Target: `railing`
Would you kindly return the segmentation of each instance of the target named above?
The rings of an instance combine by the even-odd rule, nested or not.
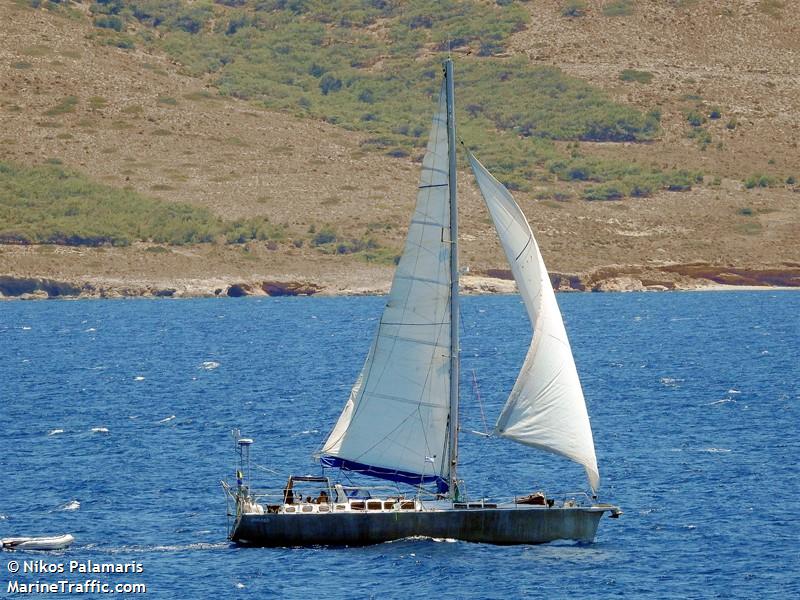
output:
[[[358,497],[348,495],[346,500],[339,497],[336,489],[339,485],[324,484],[319,487],[327,489],[328,497],[324,502],[307,495],[305,501],[295,493],[296,502],[291,503],[297,506],[312,504],[319,505],[348,505],[353,502],[381,501],[385,505],[385,500],[390,498],[396,501],[420,501],[422,505],[441,502],[444,498],[434,492],[418,489],[415,494],[403,493],[398,487],[385,485],[371,486],[340,486],[346,492],[358,491]],[[496,499],[478,498],[461,500],[452,504],[458,508],[476,509],[487,508],[521,508],[536,505],[551,507],[584,507],[596,504],[596,500],[584,491],[559,492],[551,496],[540,491],[532,493],[529,492]],[[223,481],[228,508],[229,526],[231,517],[238,517],[242,507],[241,499],[255,504],[261,505],[266,509],[271,506],[275,512],[278,506],[286,505],[287,488],[253,490],[246,488],[233,488]],[[530,499],[541,493],[542,502],[522,502],[521,499]]]

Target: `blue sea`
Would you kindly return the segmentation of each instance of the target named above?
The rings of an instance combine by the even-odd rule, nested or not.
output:
[[[319,473],[311,457],[332,426],[361,367],[385,299],[378,297],[0,302],[0,536],[72,533],[77,540],[66,552],[0,552],[0,597],[17,597],[9,583],[85,582],[146,584],[147,593],[128,597],[179,598],[493,598],[797,598],[800,588],[800,293],[760,292],[585,294],[558,295],[585,390],[602,478],[600,500],[619,504],[625,512],[619,520],[602,519],[595,543],[504,547],[450,541],[408,540],[362,548],[259,549],[234,547],[226,539],[226,504],[219,480],[232,477],[236,465],[231,429],[252,437],[253,484],[282,485],[289,473]],[[464,297],[461,474],[472,497],[503,496],[543,489],[553,494],[587,489],[582,469],[563,459],[503,440],[471,434],[493,425],[527,349],[531,331],[518,296]],[[70,564],[137,563],[141,572],[118,574],[69,573]],[[9,573],[10,561],[63,565],[67,573]]]

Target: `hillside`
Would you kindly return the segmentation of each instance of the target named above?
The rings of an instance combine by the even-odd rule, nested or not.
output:
[[[137,202],[159,201],[209,212],[226,232],[236,220],[258,219],[269,231],[237,240],[218,232],[215,242],[170,244],[147,234],[120,245],[0,244],[0,293],[116,295],[145,293],[178,294],[234,293],[295,292],[290,283],[309,285],[300,291],[353,292],[386,289],[414,200],[422,135],[413,133],[429,118],[430,84],[407,83],[410,99],[399,104],[387,74],[403,81],[436,65],[442,31],[432,24],[425,38],[405,39],[410,20],[426,16],[419,3],[408,2],[372,15],[376,2],[350,2],[350,15],[365,15],[366,28],[324,22],[317,3],[295,16],[276,4],[265,17],[249,4],[179,3],[205,15],[194,35],[134,16],[157,2],[119,3],[120,30],[96,26],[106,2],[40,6],[0,0],[0,161],[21,170],[40,165],[86,178],[84,183],[137,194]],[[561,287],[600,288],[652,286],[691,287],[702,281],[800,285],[800,193],[798,77],[800,18],[778,1],[730,1],[723,10],[702,2],[583,2],[453,3],[477,12],[514,10],[496,17],[489,47],[470,20],[440,24],[464,32],[453,52],[464,83],[457,89],[462,134],[488,165],[500,169],[531,221],[550,269],[562,275]],[[507,100],[516,112],[505,112],[489,92],[507,70],[521,83],[498,88],[498,98],[518,96],[513,86],[554,77],[556,87],[587,98],[624,124],[623,134],[568,129],[550,110],[545,121],[526,120],[527,98]],[[270,34],[269,19],[285,19],[277,31],[301,37],[319,29],[336,42],[322,54],[346,89],[327,94],[321,80],[301,59],[308,48],[298,45],[292,61],[261,74],[251,52],[233,53]],[[465,172],[459,183],[462,194],[462,261],[474,275],[505,276],[504,261],[480,201]],[[11,229],[19,212],[0,212],[0,232]],[[196,57],[233,56],[213,71]],[[683,173],[690,177],[678,192],[665,189]],[[251,86],[270,77],[294,84]],[[249,18],[250,27],[231,32],[231,23]],[[336,241],[324,244],[319,232],[332,232]],[[572,4],[580,16],[564,16]],[[645,121],[656,114],[657,129]],[[364,64],[349,67],[357,54]],[[585,108],[575,105],[575,122]]]

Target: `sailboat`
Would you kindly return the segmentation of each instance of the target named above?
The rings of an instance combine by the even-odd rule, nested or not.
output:
[[[259,493],[251,489],[248,474],[251,439],[234,436],[239,455],[236,484],[223,483],[229,500],[230,539],[238,544],[267,546],[364,545],[417,536],[499,544],[534,544],[560,540],[593,541],[602,515],[619,516],[620,508],[595,501],[600,481],[589,419],[577,370],[549,276],[528,222],[509,192],[470,152],[468,158],[514,276],[534,331],[529,351],[494,430],[503,438],[565,457],[584,467],[592,493],[584,498],[553,499],[540,492],[504,501],[470,500],[458,475],[459,403],[459,279],[453,65],[451,59],[444,61],[444,77],[423,163],[416,206],[379,326],[362,370],[335,425],[316,456],[324,471],[322,476],[291,476],[280,491]],[[369,487],[349,483],[351,473],[393,482],[393,486]],[[341,480],[324,475],[331,470],[348,476]]]

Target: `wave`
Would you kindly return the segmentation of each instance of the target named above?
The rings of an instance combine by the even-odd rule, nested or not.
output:
[[[135,378],[134,376],[134,381],[141,381],[145,380],[145,377],[143,376],[136,376]]]
[[[62,505],[61,505],[54,510],[58,511],[75,511],[80,509],[81,505],[78,500],[72,500]]]
[[[160,423],[166,423],[176,418],[176,415],[171,415],[157,422]]]
[[[109,429],[105,427],[94,427],[90,429],[92,433],[109,433]]]
[[[58,429],[53,429],[50,431],[49,431],[47,435],[50,436],[56,435],[64,433],[64,429],[60,429],[56,428]]]
[[[204,361],[200,366],[199,368],[206,370],[213,370],[219,367],[221,363],[214,361]]]
[[[117,547],[105,547],[95,544],[84,545],[84,549],[113,554],[122,553],[152,553],[173,552],[196,551],[202,551],[226,549],[231,547],[231,542],[194,542],[196,543],[182,544],[152,545],[145,546],[137,545],[125,545]]]
[[[731,398],[726,398],[718,400],[717,400],[710,403],[710,405],[724,404],[727,403],[733,403],[737,402],[733,399]]]

